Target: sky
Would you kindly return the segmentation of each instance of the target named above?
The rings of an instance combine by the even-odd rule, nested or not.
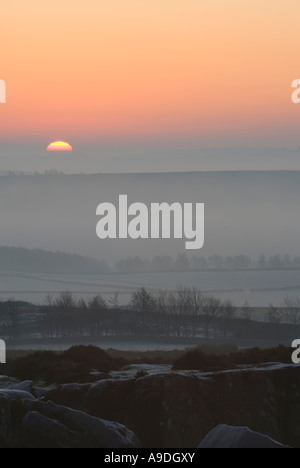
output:
[[[147,169],[149,152],[158,157],[163,147],[170,156],[173,148],[199,149],[205,167],[208,157],[205,148],[217,148],[221,159],[222,151],[232,147],[248,149],[247,162],[254,155],[259,160],[257,148],[279,148],[296,149],[299,145],[300,107],[291,102],[291,82],[300,77],[298,61],[300,37],[299,21],[300,5],[299,0],[206,0],[79,0],[3,0],[1,4],[0,53],[0,78],[6,81],[8,103],[0,105],[0,170],[27,170],[55,168],[73,172],[70,155],[63,155],[63,166],[44,152],[50,141],[63,140],[70,142],[74,149],[76,171],[101,168],[96,159],[115,160],[115,148],[141,148],[139,170]],[[114,166],[105,163],[105,170],[115,170]],[[270,169],[275,168],[270,157]],[[281,158],[287,158],[284,150]]]

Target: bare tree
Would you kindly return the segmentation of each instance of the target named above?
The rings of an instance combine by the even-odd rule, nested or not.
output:
[[[77,303],[77,307],[82,311],[84,311],[88,309],[88,305],[86,301],[82,298],[80,298]]]
[[[121,306],[120,302],[119,295],[118,293],[115,293],[109,300],[108,302],[110,307],[111,325],[111,329],[118,330],[119,330],[121,322]]]
[[[46,297],[46,304],[48,307],[52,307],[54,304],[54,300],[52,294],[48,293]]]
[[[160,291],[157,297],[156,302],[157,319],[159,323],[160,327],[160,332],[168,330],[169,326],[169,316],[170,312],[169,305],[169,292],[167,291]]]
[[[132,308],[142,314],[142,323],[143,327],[145,327],[148,315],[155,311],[156,307],[156,301],[152,294],[148,292],[145,288],[141,287],[139,290],[132,293],[131,304]]]
[[[285,308],[286,312],[286,316],[289,321],[295,325],[298,325],[300,321],[300,302],[299,297],[296,298],[292,298],[286,297],[283,304]]]
[[[61,335],[72,335],[74,327],[76,322],[74,314],[74,310],[76,307],[76,301],[71,291],[63,291],[60,295],[54,302],[56,326],[57,326],[57,333]]]
[[[230,328],[230,325],[235,317],[235,313],[236,309],[235,308],[230,300],[225,300],[221,306],[220,311],[220,328],[222,336],[226,336]]]
[[[168,291],[159,291],[159,293],[156,301],[157,303],[157,308],[161,314],[168,314],[169,311],[168,306],[168,295],[169,295]]]
[[[108,302],[110,306],[113,310],[119,310],[120,308],[120,302],[119,295],[120,294],[116,293],[111,297],[109,298]]]
[[[203,300],[204,300],[202,292],[197,288],[193,287],[191,292],[192,298],[191,297],[192,303],[192,331],[193,337],[195,337],[197,333],[199,326],[198,322],[203,308]]]
[[[169,312],[170,317],[171,329],[175,329],[175,330],[177,337],[181,337],[181,327],[180,320],[179,305],[177,295],[177,293],[171,292],[169,292],[166,298],[167,302],[167,309]]]
[[[203,318],[205,326],[206,337],[209,338],[210,336],[210,329],[216,325],[216,319],[218,318],[221,308],[221,301],[218,299],[212,296],[206,296],[203,300]]]
[[[73,292],[67,291],[65,291],[60,294],[60,295],[54,302],[55,306],[64,309],[71,309],[75,307],[76,307],[76,302],[72,293]]]
[[[268,310],[267,316],[268,318],[268,322],[272,324],[280,324],[282,320],[283,316],[281,309],[278,308],[273,306],[274,305],[270,304]]]
[[[242,316],[244,320],[250,321],[252,320],[253,310],[249,304],[248,301],[245,301],[244,306],[243,304],[241,311],[242,309]]]
[[[176,297],[177,301],[177,307],[178,315],[177,319],[178,323],[177,327],[179,328],[181,334],[186,334],[188,326],[188,318],[192,316],[193,308],[193,290],[189,287],[183,287],[179,286],[181,287],[177,287]]]
[[[4,326],[7,331],[10,338],[16,338],[19,334],[22,321],[18,305],[14,299],[15,298],[10,298],[5,305],[5,311],[4,316],[2,321]]]
[[[104,329],[104,325],[108,309],[106,301],[102,297],[101,295],[97,295],[90,299],[89,299],[87,304],[88,308],[88,313],[89,331],[90,335],[98,335],[103,334]]]

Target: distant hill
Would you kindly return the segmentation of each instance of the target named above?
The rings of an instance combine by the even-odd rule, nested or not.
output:
[[[106,262],[74,254],[63,253],[59,251],[55,252],[51,252],[37,249],[33,250],[22,248],[0,247],[0,270],[6,270],[22,272],[57,273],[67,274],[75,272],[79,274],[95,274],[108,272],[109,268]]]

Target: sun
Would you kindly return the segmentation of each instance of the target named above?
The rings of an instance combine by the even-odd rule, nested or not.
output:
[[[48,151],[72,151],[72,147],[69,143],[62,141],[56,141],[48,145],[47,150]]]

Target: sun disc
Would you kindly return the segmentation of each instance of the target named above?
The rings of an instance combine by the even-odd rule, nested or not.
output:
[[[62,141],[55,141],[48,145],[47,150],[48,151],[72,151],[72,147],[69,143]]]

